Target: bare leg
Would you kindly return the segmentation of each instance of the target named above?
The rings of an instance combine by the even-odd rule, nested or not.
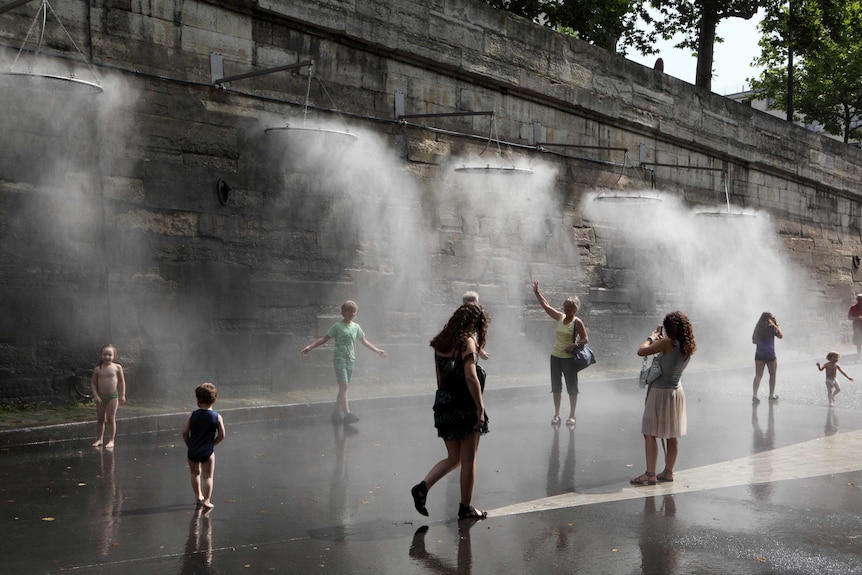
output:
[[[755,374],[753,382],[753,397],[756,398],[757,397],[760,384],[763,374],[764,368],[767,363],[763,361],[755,360]]]
[[[339,411],[339,410],[345,413],[349,413],[349,406],[348,395],[349,383],[339,383],[339,389],[338,394],[336,400],[336,410]]]
[[[631,484],[642,485],[646,484],[653,485],[657,482],[655,471],[657,463],[658,451],[656,437],[644,435],[646,468],[645,472],[637,477],[633,478],[630,482]]]
[[[569,418],[574,421],[575,416],[578,394],[574,394],[569,396],[570,404],[570,414]]]
[[[460,453],[460,461],[461,467],[460,480],[461,504],[465,506],[471,506],[473,489],[475,484],[476,460],[480,436],[479,432],[475,432],[468,435],[461,440]]]
[[[102,445],[105,428],[105,403],[100,400],[96,400],[97,416],[97,436],[96,440],[93,444],[94,447],[98,447]]]
[[[658,449],[656,438],[655,436],[644,436],[645,442],[646,470],[647,474],[654,474],[657,465]]]
[[[560,413],[561,405],[561,398],[562,392],[553,392],[554,414],[555,417],[559,417]]]
[[[666,441],[665,467],[662,475],[667,478],[673,478],[673,470],[677,460],[679,447],[678,442],[678,438],[669,438],[664,441]]]
[[[777,379],[777,359],[765,363],[769,373],[769,394],[770,398],[774,398],[776,396],[775,391]]]
[[[108,441],[105,445],[106,448],[110,448],[114,447],[114,444],[116,432],[116,416],[119,404],[119,399],[110,399],[105,406],[105,413],[106,429],[108,437]]]
[[[832,395],[830,403],[830,405],[834,404],[836,396],[841,390],[840,386],[837,383],[833,385],[832,391]]]
[[[201,464],[190,460],[188,461],[190,472],[191,485],[198,505],[202,504],[204,497],[201,488]]]
[[[411,490],[411,494],[417,511],[424,516],[429,516],[425,504],[428,492],[438,481],[461,464],[461,440],[444,440],[447,451],[447,457],[437,462],[429,471],[422,482],[414,486]]]
[[[447,474],[459,466],[461,462],[460,449],[461,451],[461,442],[458,440],[444,440],[447,450],[447,457],[441,460],[433,466],[424,479],[427,489],[429,489]]]
[[[200,464],[201,472],[201,491],[203,498],[202,505],[206,508],[213,508],[214,506],[211,501],[214,484],[215,454],[214,452],[207,461]]]

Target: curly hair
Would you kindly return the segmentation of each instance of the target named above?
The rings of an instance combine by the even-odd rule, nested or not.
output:
[[[476,334],[478,350],[484,348],[490,317],[482,306],[473,303],[460,306],[453,314],[441,331],[430,341],[430,346],[439,352],[446,353],[453,351],[470,337]]]
[[[687,357],[693,355],[696,350],[696,344],[692,326],[688,317],[682,311],[674,311],[666,315],[663,321],[663,326],[666,334],[674,341],[679,342],[682,354]]]

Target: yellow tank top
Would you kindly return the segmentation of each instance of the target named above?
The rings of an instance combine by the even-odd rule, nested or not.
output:
[[[565,348],[574,341],[574,328],[577,318],[574,318],[568,325],[564,324],[565,316],[562,316],[558,321],[555,333],[555,340],[553,349],[550,355],[561,358],[567,358],[571,357],[571,353],[565,351]]]

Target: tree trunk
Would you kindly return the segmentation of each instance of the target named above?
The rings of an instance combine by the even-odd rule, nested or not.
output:
[[[695,82],[696,86],[711,91],[712,71],[714,56],[714,47],[718,17],[714,12],[706,12],[710,9],[706,8],[700,19],[697,57],[697,64]]]

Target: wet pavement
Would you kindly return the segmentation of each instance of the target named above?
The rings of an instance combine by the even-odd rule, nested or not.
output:
[[[446,451],[432,427],[431,395],[356,401],[351,406],[363,419],[352,427],[330,423],[329,407],[223,412],[229,437],[218,447],[213,511],[195,509],[179,426],[119,437],[114,451],[92,448],[85,438],[0,450],[2,505],[0,549],[5,574],[92,573],[154,574],[311,573],[769,574],[862,573],[862,490],[862,391],[847,382],[835,408],[828,409],[822,379],[811,361],[782,368],[779,403],[751,406],[751,370],[691,374],[685,379],[690,431],[683,439],[674,483],[632,488],[627,481],[644,470],[643,441],[639,433],[643,396],[633,379],[621,381],[582,380],[576,428],[551,428],[551,398],[544,386],[495,390],[491,361],[487,399],[492,432],[481,440],[474,504],[490,512],[485,522],[458,522],[458,472],[443,479],[428,495],[429,519],[416,514],[408,491]],[[851,364],[844,369],[862,379],[862,370]],[[170,425],[184,418],[171,415]]]

